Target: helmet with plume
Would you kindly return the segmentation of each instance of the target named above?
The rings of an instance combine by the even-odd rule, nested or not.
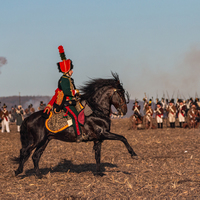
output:
[[[68,73],[72,68],[73,70],[73,65],[71,60],[70,59],[66,59],[66,58],[63,46],[61,45],[58,47],[59,51],[59,52],[62,62],[58,62],[57,64],[58,66],[59,72]]]

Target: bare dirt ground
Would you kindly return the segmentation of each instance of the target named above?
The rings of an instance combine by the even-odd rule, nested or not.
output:
[[[69,143],[53,140],[50,142],[40,160],[40,168],[43,175],[43,179],[39,179],[34,175],[33,166],[31,156],[25,165],[23,174],[17,177],[13,176],[14,172],[18,166],[12,163],[11,158],[14,156],[18,156],[21,146],[19,133],[16,132],[16,125],[10,124],[11,133],[0,133],[0,199],[61,199],[65,200],[70,199],[200,199],[200,130],[178,128],[174,129],[167,128],[151,130],[128,130],[129,126],[129,119],[112,119],[112,132],[125,136],[139,157],[138,160],[132,159],[123,143],[116,141],[105,141],[102,146],[101,169],[104,174],[104,176],[95,176],[95,161],[92,142],[78,144],[76,143]]]

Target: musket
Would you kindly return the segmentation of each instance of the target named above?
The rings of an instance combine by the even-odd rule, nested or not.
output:
[[[187,99],[185,97],[182,93],[182,95],[185,101]]]
[[[174,92],[173,90],[172,98],[173,100],[174,96],[175,90]]]
[[[169,96],[168,91],[167,93],[167,89],[166,91],[168,100],[170,99]]]
[[[165,94],[163,90],[163,97],[165,100]]]
[[[177,96],[177,100],[179,97],[179,91],[178,89]]]

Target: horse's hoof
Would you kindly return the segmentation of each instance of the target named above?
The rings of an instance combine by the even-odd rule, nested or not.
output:
[[[139,158],[140,157],[136,155],[132,155],[131,158],[135,160],[138,160]]]
[[[99,176],[103,177],[105,174],[102,172],[95,172],[94,174],[95,176]]]
[[[14,172],[15,176],[19,175],[19,174],[23,172],[18,170],[17,170],[15,171]]]
[[[39,179],[42,179],[43,177],[44,176],[40,173],[36,173],[36,177]]]

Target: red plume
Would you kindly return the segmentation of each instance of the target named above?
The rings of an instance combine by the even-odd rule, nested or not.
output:
[[[61,45],[57,48],[59,49],[59,53],[64,53],[64,49],[62,45]]]

